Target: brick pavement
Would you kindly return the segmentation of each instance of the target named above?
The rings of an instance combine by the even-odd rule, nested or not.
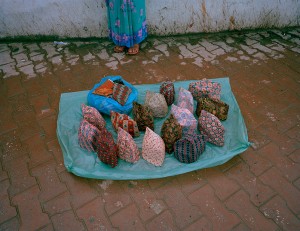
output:
[[[253,31],[149,38],[143,43],[140,55],[132,56],[112,53],[113,44],[106,40],[82,42],[73,42],[66,46],[54,46],[52,42],[18,42],[0,44],[0,106],[1,110],[0,119],[0,230],[170,230],[300,230],[300,44],[300,28],[287,28],[280,30],[274,29]],[[121,75],[133,84],[150,83],[157,83],[166,79],[175,80],[214,78],[229,76],[233,90],[244,116],[252,146],[247,151],[218,167],[196,171],[178,176],[152,180],[130,181],[118,181],[83,179],[68,173],[64,167],[62,155],[56,136],[56,123],[60,93],[90,89],[104,75]]]

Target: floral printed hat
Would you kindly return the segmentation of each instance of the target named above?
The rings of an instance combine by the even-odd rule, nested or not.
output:
[[[182,126],[181,126],[173,115],[174,114],[170,114],[169,118],[166,119],[162,126],[161,132],[161,136],[165,144],[167,154],[168,153],[172,153],[174,149],[174,143],[182,137]]]
[[[160,92],[165,98],[168,106],[172,105],[174,103],[175,97],[175,92],[174,83],[170,81],[165,81],[161,84],[160,88]]]
[[[119,157],[124,160],[131,163],[136,163],[140,158],[140,152],[138,148],[131,135],[120,127],[118,129],[118,137],[117,141],[118,151]]]
[[[171,107],[171,112],[174,116],[178,122],[182,127],[183,135],[186,134],[194,134],[197,128],[197,121],[194,116],[188,109],[179,107],[173,104]]]
[[[225,129],[224,127],[218,118],[212,114],[204,110],[202,110],[198,121],[199,123],[198,127],[200,131],[200,133],[204,135],[206,137],[207,141],[214,144],[218,146],[223,146],[224,144],[224,137]]]
[[[141,131],[145,131],[146,129],[146,127],[148,127],[153,130],[154,130],[154,121],[153,114],[149,107],[147,106],[142,105],[136,102],[133,102],[133,113],[134,119],[137,123],[140,132]]]
[[[228,113],[229,109],[229,105],[225,103],[220,100],[213,99],[206,97],[202,97],[198,99],[196,112],[197,116],[200,116],[201,111],[204,110],[214,115],[220,119],[221,120],[226,120],[227,118]]]
[[[160,136],[147,127],[146,130],[143,141],[142,148],[142,157],[148,162],[156,166],[162,166],[163,163],[165,158],[165,146],[164,142]]]
[[[97,154],[99,158],[101,161],[102,162],[111,166],[112,167],[116,167],[118,163],[118,150],[117,146],[114,141],[112,134],[106,129],[104,129],[100,131],[100,135],[98,141]]]
[[[181,87],[180,86],[179,93],[177,102],[177,106],[179,107],[188,109],[192,114],[194,110],[194,102],[193,97],[190,91],[187,90]]]
[[[149,91],[146,92],[145,102],[145,106],[148,106],[152,112],[154,117],[164,117],[167,115],[168,111],[168,106],[165,99],[163,95],[159,93],[156,93]]]
[[[105,127],[106,123],[104,119],[100,113],[96,108],[88,106],[84,104],[81,105],[81,106],[83,117],[85,120],[96,127],[101,130],[102,129]]]
[[[193,135],[188,134],[176,142],[174,146],[174,157],[179,161],[183,163],[192,163],[198,160],[199,156],[204,152],[205,148],[206,140],[205,142],[205,137],[202,135],[193,134]]]
[[[80,124],[79,126],[78,133],[78,142],[81,148],[88,150],[89,152],[93,152],[97,150],[98,140],[100,134],[100,130],[96,127],[88,122],[87,120],[83,119]]]
[[[128,116],[129,115],[119,113],[114,111],[111,111],[111,120],[113,127],[116,130],[114,131],[118,131],[119,126],[120,127],[130,134],[133,137],[137,137],[140,135],[138,127],[136,121],[135,121]]]
[[[221,84],[216,82],[212,82],[211,80],[204,79],[199,81],[190,83],[189,85],[189,89],[188,89],[192,94],[195,100],[197,100],[201,97],[207,97],[220,100],[221,88]]]

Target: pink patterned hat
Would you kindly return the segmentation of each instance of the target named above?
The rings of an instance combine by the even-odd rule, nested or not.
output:
[[[185,134],[193,134],[197,128],[197,121],[194,116],[188,109],[179,107],[173,104],[171,107],[171,112],[174,116],[178,122],[182,127],[183,136]]]
[[[160,136],[147,127],[146,130],[143,141],[142,148],[142,157],[148,162],[156,166],[162,166],[163,163],[165,158],[165,146],[164,142]]]
[[[137,162],[140,158],[140,152],[138,148],[131,135],[127,132],[121,128],[119,126],[118,131],[118,136],[117,140],[118,152],[120,158],[128,162],[133,163]]]
[[[202,110],[199,119],[199,125],[198,127],[200,131],[200,133],[206,136],[207,141],[214,144],[218,146],[223,146],[224,144],[224,137],[225,129],[224,127],[218,118],[212,114],[204,110]]]
[[[211,82],[213,81],[205,79],[203,80],[202,80],[195,82],[189,84],[189,89],[188,89],[192,94],[195,100],[197,100],[202,97],[209,97],[213,99],[217,99],[220,100],[221,88],[221,84],[216,82]]]

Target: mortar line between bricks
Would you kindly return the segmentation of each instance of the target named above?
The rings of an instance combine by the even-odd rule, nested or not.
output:
[[[257,206],[251,201],[250,196],[246,190],[243,190],[241,189],[239,190],[232,195],[233,197],[235,193],[236,194],[241,191],[244,191],[247,195],[249,197],[249,201],[255,210],[261,214],[262,214],[263,217],[268,219],[260,210],[259,208],[264,204],[267,204],[265,203],[260,204],[262,205]],[[228,201],[229,197],[225,202],[224,200],[224,207],[229,211],[232,213],[234,213],[248,228],[248,225],[246,225],[244,220],[235,210],[231,209],[226,206],[226,201]],[[274,196],[273,195],[270,199],[266,200],[269,201],[277,195],[276,193]],[[273,220],[271,219],[272,222],[278,227],[277,223]]]

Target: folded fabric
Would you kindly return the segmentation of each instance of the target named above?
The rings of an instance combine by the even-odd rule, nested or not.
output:
[[[161,132],[161,136],[165,144],[166,152],[168,153],[172,153],[174,149],[174,145],[176,141],[180,139],[182,136],[182,127],[178,122],[174,116],[173,114],[170,114],[169,118],[166,119],[162,126]]]
[[[123,106],[124,105],[125,105],[129,96],[132,91],[130,88],[125,85],[117,83],[115,83],[113,89],[113,96],[112,94],[113,99],[114,99]]]
[[[204,110],[202,110],[199,119],[199,123],[198,127],[200,131],[200,133],[204,135],[206,137],[207,141],[218,146],[223,146],[224,144],[224,137],[225,129],[224,127],[218,118],[212,114]]]
[[[160,136],[147,127],[146,130],[143,141],[142,148],[142,157],[148,162],[156,166],[162,166],[163,163],[165,158],[165,146],[164,142]]]
[[[141,131],[145,131],[146,129],[146,127],[148,127],[153,130],[154,130],[154,119],[153,114],[149,107],[138,103],[137,102],[133,102],[133,113],[134,119],[137,123],[140,132]]]
[[[193,134],[195,135],[187,135],[182,138],[175,143],[174,153],[174,157],[179,161],[183,163],[192,163],[198,160],[199,156],[204,152],[206,143],[205,138],[203,135]]]
[[[177,106],[188,109],[192,114],[194,110],[194,102],[193,97],[190,91],[187,90],[181,87],[180,87],[178,96],[177,105]]]
[[[103,96],[107,96],[112,95],[114,86],[114,82],[109,79],[107,80],[101,85],[93,91],[93,94],[95,94]]]
[[[168,111],[168,106],[165,99],[163,95],[159,93],[155,93],[147,90],[145,98],[145,103],[144,105],[149,107],[152,112],[154,117],[164,117],[167,115]]]
[[[173,104],[171,107],[171,112],[174,116],[178,122],[182,127],[182,131],[183,135],[186,134],[194,134],[197,128],[197,121],[194,116],[188,109],[179,107]]]
[[[113,167],[117,166],[118,162],[118,150],[117,146],[114,141],[112,134],[106,129],[104,129],[100,131],[99,140],[98,138],[97,154],[100,161]]]
[[[195,100],[197,100],[201,97],[207,97],[215,99],[220,99],[221,88],[221,84],[216,82],[211,82],[213,81],[205,79],[199,81],[190,83],[189,85],[189,89],[188,89],[192,94]]]
[[[100,130],[96,127],[88,122],[87,120],[83,119],[80,124],[78,131],[78,142],[81,148],[88,150],[89,152],[93,152],[97,150],[98,140],[100,134]]]
[[[106,123],[104,119],[100,113],[96,108],[88,106],[84,104],[81,104],[82,114],[83,114],[83,118],[91,124],[95,126],[96,127],[101,130],[102,129],[105,127]]]
[[[121,128],[119,126],[118,131],[118,136],[117,140],[118,152],[120,158],[128,162],[133,163],[137,162],[139,160],[140,156],[140,152],[138,148],[131,135],[127,132]]]
[[[138,127],[136,121],[135,121],[130,117],[128,115],[119,113],[117,112],[111,111],[111,120],[113,127],[117,133],[119,127],[123,129],[127,132],[133,137],[137,137],[140,135]]]
[[[175,92],[174,83],[170,81],[164,81],[160,86],[160,93],[164,96],[168,106],[172,105],[174,103],[175,97]]]
[[[204,110],[214,115],[220,119],[221,120],[226,120],[227,118],[228,113],[229,109],[229,105],[225,103],[220,100],[213,99],[206,97],[202,97],[198,99],[197,103],[197,107],[196,112],[197,116],[200,116],[201,111]]]

